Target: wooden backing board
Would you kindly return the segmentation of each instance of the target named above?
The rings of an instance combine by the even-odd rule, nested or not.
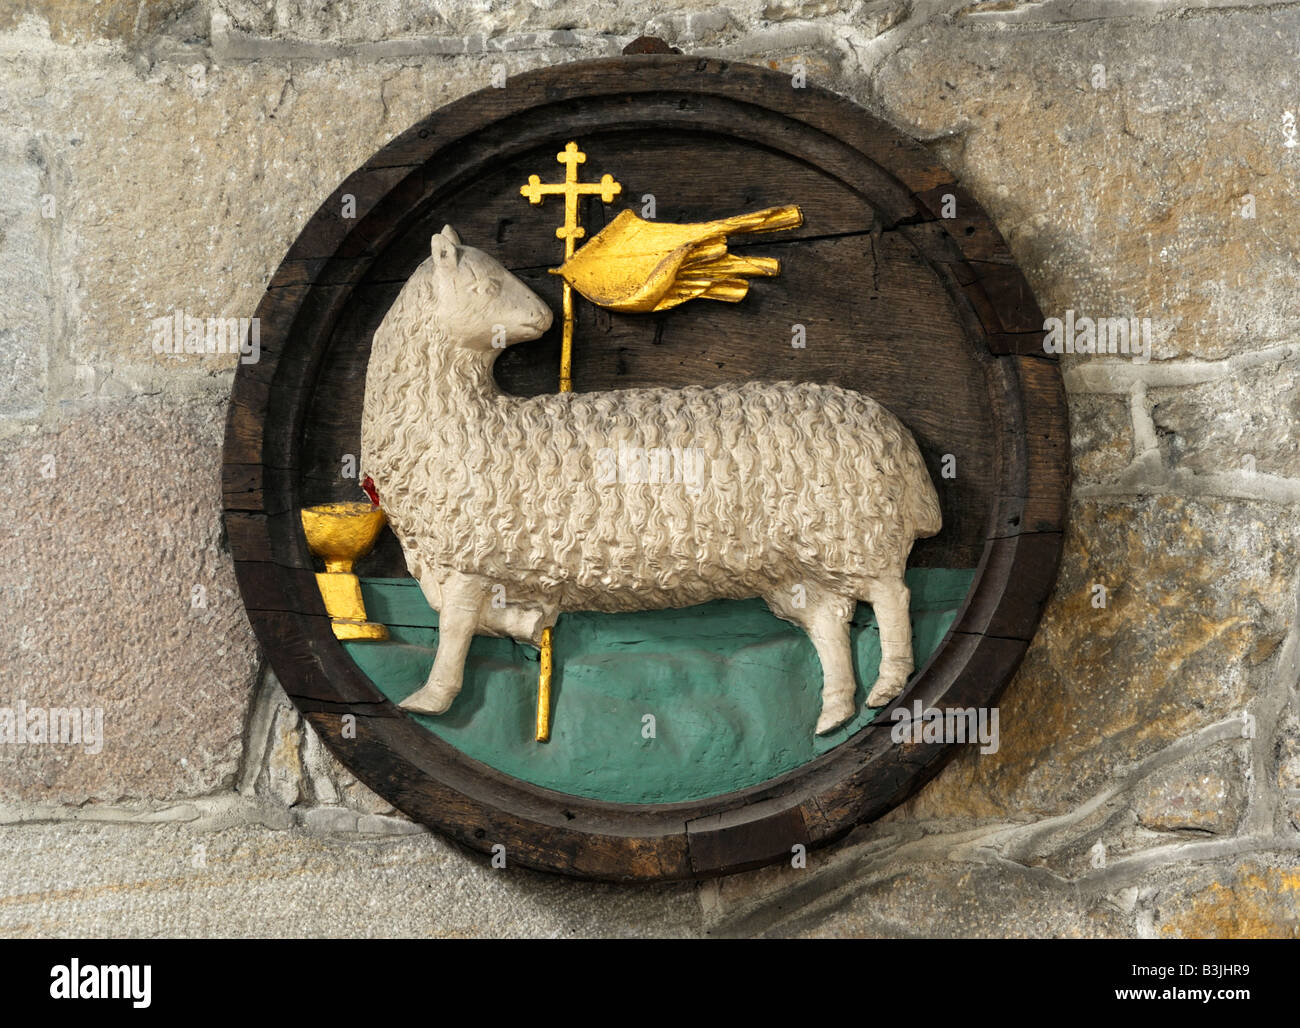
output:
[[[430,234],[450,222],[466,242],[495,255],[558,310],[558,200],[533,208],[517,194],[529,174],[559,180],[555,153],[573,138],[589,156],[584,181],[608,171],[625,186],[614,205],[586,202],[582,221],[593,234],[624,205],[640,211],[651,194],[660,221],[706,220],[779,204],[799,203],[806,223],[794,232],[746,238],[736,251],[782,258],[780,277],[756,281],[740,305],[696,302],[661,315],[616,315],[580,303],[574,360],[576,390],[715,383],[754,378],[834,382],[872,395],[896,413],[915,434],[940,493],[946,527],[937,538],[917,543],[912,564],[979,569],[970,595],[953,628],[898,702],[969,706],[993,703],[1022,657],[1056,578],[1069,484],[1068,423],[1059,369],[1041,350],[1041,312],[995,227],[955,180],[918,145],[840,97],[760,68],[665,53],[559,66],[523,75],[444,107],[394,140],[335,190],[296,240],[260,304],[262,360],[238,369],[227,426],[223,478],[228,533],[248,614],[281,683],[336,755],[363,781],[412,817],[481,852],[503,843],[509,862],[572,875],[622,881],[706,877],[788,858],[792,845],[821,845],[898,804],[937,772],[952,747],[892,743],[888,710],[852,739],[801,768],[752,789],[687,804],[612,805],[549,792],[479,764],[419,727],[380,695],[333,638],[296,513],[305,504],[359,497],[355,480],[342,477],[345,455],[359,453],[359,421],[370,338],[406,277],[427,253]],[[554,390],[559,348],[559,319],[547,337],[506,351],[496,369],[501,387],[524,396]],[[358,571],[388,576],[405,574],[397,544],[389,532]],[[356,197],[356,218],[342,217],[344,195]],[[956,200],[958,218],[941,218],[947,195]],[[805,326],[806,346],[790,345],[795,324]],[[955,460],[956,478],[942,478],[945,454]]]

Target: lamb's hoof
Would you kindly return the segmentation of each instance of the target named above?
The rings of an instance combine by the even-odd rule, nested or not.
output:
[[[399,708],[414,713],[433,715],[438,715],[447,711],[454,699],[454,695],[427,685],[400,702]]]
[[[823,709],[816,725],[815,735],[824,735],[840,727],[854,716],[856,709],[852,703],[842,705],[838,704]]]
[[[906,684],[906,679],[896,680],[887,680],[881,677],[874,685],[867,698],[867,706],[871,708],[882,708],[899,696]]]

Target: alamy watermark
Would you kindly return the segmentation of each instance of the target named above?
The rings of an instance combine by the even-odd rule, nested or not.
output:
[[[1144,364],[1150,361],[1152,328],[1150,318],[1124,317],[1105,317],[1096,319],[1085,316],[1076,317],[1074,309],[1067,309],[1064,319],[1049,317],[1043,322],[1043,351],[1050,354],[1121,354],[1131,356],[1135,363]]]
[[[636,447],[620,442],[617,448],[603,447],[596,452],[595,471],[598,484],[682,484],[691,495],[697,495],[703,487],[708,461],[704,449],[689,447]]]
[[[151,965],[115,965],[81,964],[78,958],[72,958],[68,964],[54,965],[50,971],[51,982],[49,992],[52,999],[107,999],[130,1000],[134,1009],[148,1008],[151,1003]]]
[[[170,315],[153,319],[150,328],[151,345],[155,354],[180,355],[239,354],[241,364],[256,364],[260,358],[260,318],[209,317],[205,318],[191,316],[179,308]]]
[[[903,706],[893,710],[891,738],[895,743],[938,743],[951,744],[980,743],[980,754],[994,754],[1000,749],[999,712],[997,707],[942,708],[927,707],[919,700],[914,700],[911,711]]]
[[[52,745],[82,745],[91,756],[101,752],[103,745],[103,708],[28,707],[25,700],[18,700],[14,707],[0,707],[0,744],[19,745],[37,744]]]

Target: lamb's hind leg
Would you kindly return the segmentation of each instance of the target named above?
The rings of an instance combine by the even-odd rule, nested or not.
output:
[[[438,714],[445,712],[462,688],[465,662],[473,635],[478,631],[489,594],[490,582],[481,577],[455,573],[440,585],[439,640],[433,668],[425,685],[398,705],[403,709],[417,713]]]
[[[803,606],[797,605],[792,594],[777,593],[765,599],[774,613],[803,627],[813,643],[823,669],[822,707],[815,731],[817,735],[825,734],[839,727],[854,716],[856,709],[855,698],[857,683],[853,670],[849,620],[856,606],[855,601],[850,598],[826,594],[808,587],[801,594]]]
[[[876,708],[885,706],[901,693],[914,667],[910,619],[910,593],[900,576],[895,580],[878,580],[873,584],[868,598],[879,626],[881,643],[881,661],[878,677],[867,698],[867,706]]]

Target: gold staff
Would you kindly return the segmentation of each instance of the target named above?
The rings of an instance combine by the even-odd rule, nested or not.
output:
[[[574,322],[573,294],[575,290],[597,306],[626,313],[663,311],[695,298],[735,303],[746,297],[749,277],[769,277],[779,273],[779,262],[774,258],[737,256],[728,252],[728,236],[788,230],[802,225],[802,211],[792,204],[708,222],[685,224],[647,222],[625,209],[575,255],[576,241],[585,237],[585,231],[578,223],[578,197],[595,194],[609,204],[623,189],[608,173],[597,183],[578,182],[578,166],[588,159],[573,140],[556,157],[567,168],[564,183],[544,184],[533,174],[519,192],[536,206],[548,195],[562,195],[566,201],[564,223],[555,233],[565,244],[565,263],[551,272],[563,277],[563,330],[559,392],[571,392],[571,353]],[[546,628],[541,637],[536,733],[537,742],[550,740],[550,694],[553,660],[551,629]]]
[[[579,150],[576,141],[570,141],[556,157],[557,161],[566,167],[564,183],[543,184],[537,174],[530,175],[528,184],[520,188],[520,193],[534,205],[540,205],[546,196],[563,195],[565,204],[564,222],[556,231],[556,236],[564,241],[566,261],[574,255],[576,241],[585,236],[585,230],[578,223],[578,198],[584,195],[598,195],[603,203],[610,203],[623,189],[607,172],[598,184],[578,182],[578,166],[586,161],[586,154]],[[552,669],[552,634],[550,628],[545,628],[540,641],[540,660],[535,739],[540,742],[548,742],[550,735],[550,696]],[[559,392],[572,391],[571,370],[571,356],[574,321],[573,289],[567,280],[563,284],[563,325]]]

